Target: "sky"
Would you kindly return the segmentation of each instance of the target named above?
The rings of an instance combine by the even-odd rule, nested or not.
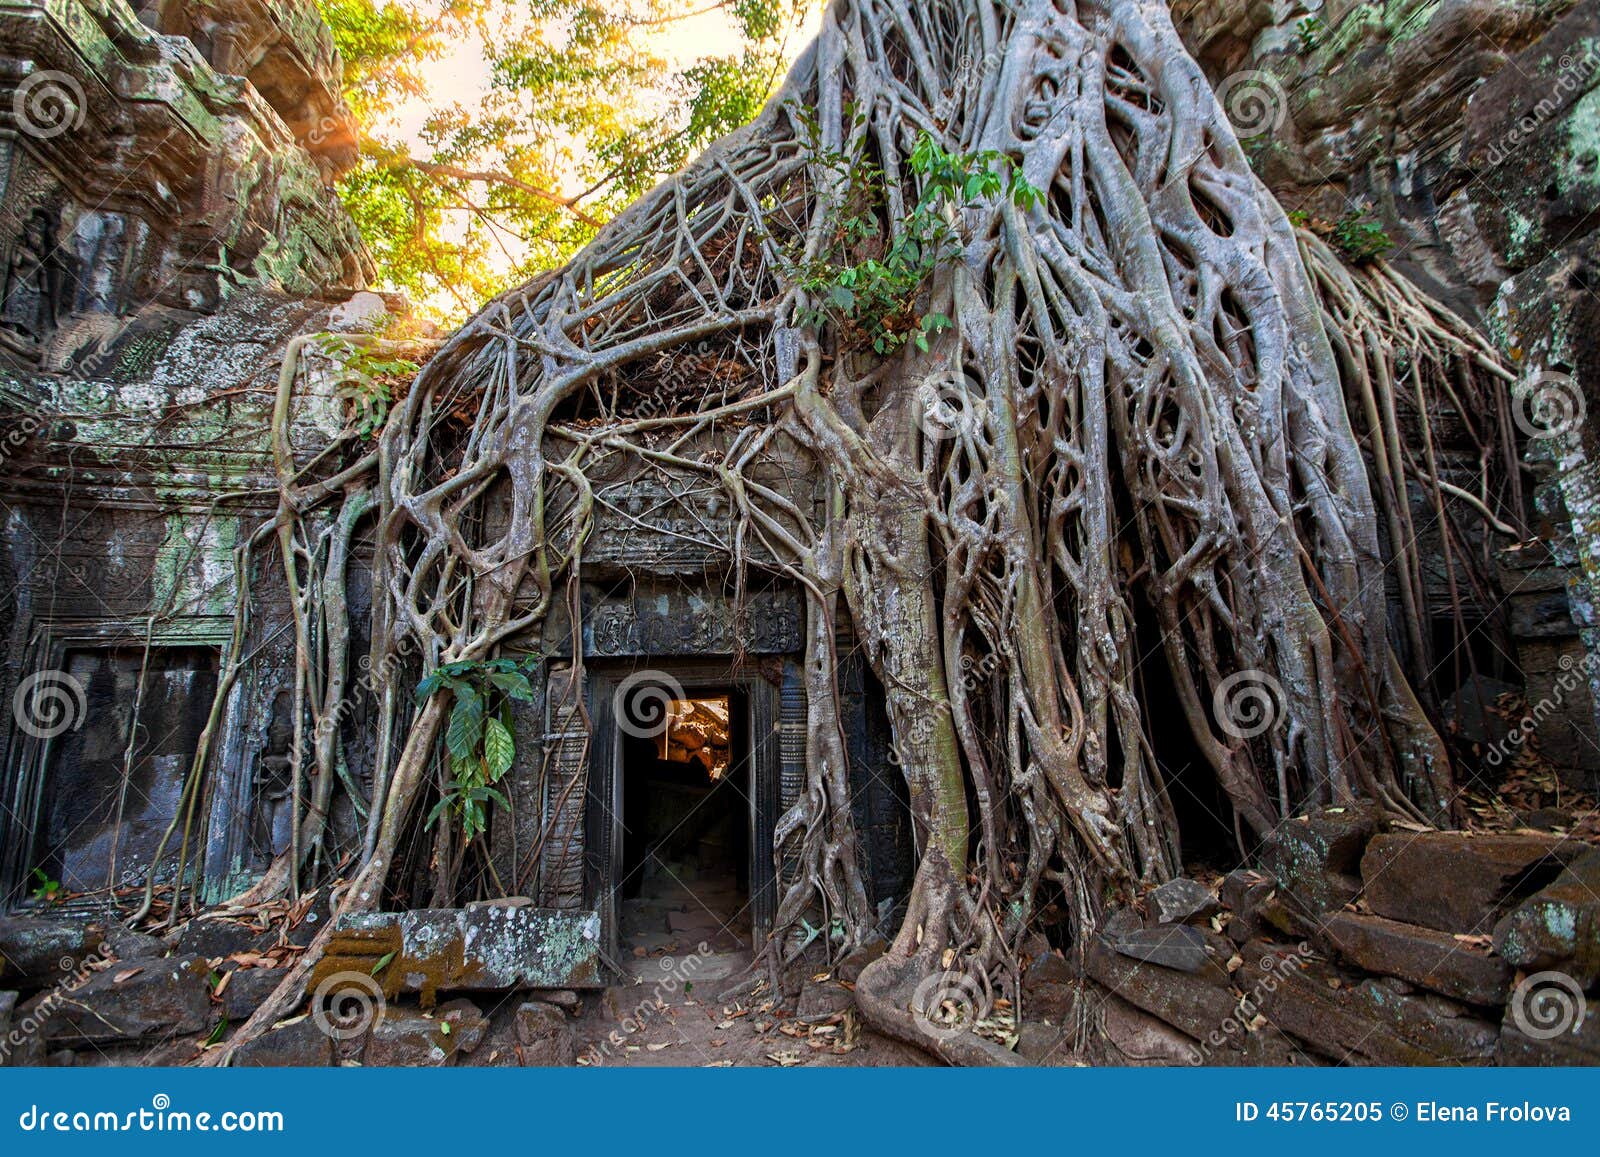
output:
[[[459,104],[470,109],[488,93],[490,68],[476,37],[460,42],[453,51],[438,59],[426,62],[421,69],[429,90],[426,96],[406,101],[395,110],[391,123],[395,133],[423,149],[419,133],[433,109]],[[739,54],[743,42],[729,5],[705,9],[654,29],[642,30],[658,53],[673,66],[687,65],[699,57]],[[821,4],[815,6],[803,33],[790,42],[795,56],[820,28]]]
[[[462,38],[441,57],[423,62],[418,68],[427,90],[424,94],[403,101],[378,123],[367,126],[377,137],[409,143],[415,155],[427,156],[432,148],[421,138],[424,127],[433,112],[458,106],[468,110],[482,106],[490,91],[491,69],[477,31]],[[703,58],[740,55],[745,43],[731,11],[731,0],[676,0],[690,15],[638,30],[652,56],[660,58],[674,71]],[[504,273],[528,251],[523,240],[504,230],[495,229],[496,243],[489,251],[489,264]],[[790,59],[798,55],[820,28],[823,3],[814,0],[806,24],[785,42]],[[461,306],[446,290],[416,304],[439,317],[452,316]],[[463,213],[446,217],[441,234],[446,239],[464,239],[471,218]],[[569,195],[581,192],[590,182],[575,166],[552,192]],[[647,0],[602,0],[611,8],[629,4],[642,13]],[[552,156],[569,155],[576,145],[570,141],[555,141]],[[509,4],[504,8],[490,10],[502,19],[517,19],[505,13],[519,11],[520,5]],[[487,167],[493,167],[493,156],[480,158]],[[672,0],[654,0],[662,8]],[[647,108],[650,94],[641,94]]]

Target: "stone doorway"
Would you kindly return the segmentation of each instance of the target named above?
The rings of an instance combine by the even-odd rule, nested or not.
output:
[[[703,941],[717,957],[753,950],[770,925],[775,887],[771,837],[778,818],[780,769],[779,686],[746,668],[736,672],[728,662],[690,661],[662,665],[646,663],[592,666],[588,699],[593,728],[588,786],[585,891],[601,918],[605,950],[625,971],[637,960],[696,952]]]
[[[687,952],[705,942],[716,954],[737,951],[750,943],[751,919],[749,895],[751,831],[753,816],[748,737],[744,734],[748,708],[739,693],[719,688],[680,698],[649,701],[651,719],[642,719],[639,704],[620,703],[621,758],[619,768],[623,836],[619,869],[619,929],[624,959],[661,950],[672,955]]]

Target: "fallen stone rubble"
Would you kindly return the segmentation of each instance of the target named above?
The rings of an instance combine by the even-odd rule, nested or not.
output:
[[[1040,1063],[1455,1065],[1600,1065],[1600,849],[1552,832],[1471,833],[1420,831],[1391,826],[1368,807],[1332,808],[1288,822],[1262,845],[1255,870],[1238,870],[1208,884],[1182,878],[1144,896],[1142,910],[1115,911],[1084,954],[1082,981],[1060,952],[1038,944],[1024,987],[1023,1017],[1055,1028],[1023,1033],[1023,1054]]]
[[[217,917],[197,918],[160,940],[90,921],[24,915],[0,917],[0,1066],[78,1066],[182,1064],[224,1041],[261,1006],[280,983],[316,928],[313,920],[271,929]],[[412,968],[435,969],[414,943],[405,953],[358,960],[362,968],[316,972],[293,1014],[235,1051],[233,1064],[244,1067],[313,1066],[572,1065],[577,1041],[571,1022],[581,1010],[580,994],[563,988],[521,992],[487,983],[469,984],[475,998],[416,989]],[[465,914],[489,927],[521,925],[504,912]],[[458,973],[462,962],[461,943],[441,941],[440,960],[452,951]],[[476,981],[494,981],[481,969],[470,969]]]
[[[1255,866],[1212,879],[1177,879],[1148,892],[1137,907],[1113,911],[1081,954],[1031,942],[1024,977],[1017,1050],[1032,1063],[1272,1065],[1600,1065],[1600,849],[1555,832],[1465,833],[1408,830],[1356,806],[1328,809],[1284,824],[1260,849]],[[597,995],[581,920],[560,954],[526,955],[526,944],[546,915],[523,904],[478,911],[397,914],[352,925],[319,965],[293,1014],[235,1052],[237,1065],[572,1065],[578,1052],[575,1023]],[[226,1039],[265,1001],[308,941],[318,912],[308,909],[297,924],[268,927],[213,916],[197,918],[162,939],[84,920],[0,917],[0,1065],[182,1064]],[[802,1021],[826,1021],[848,1010],[849,984],[810,984],[796,995]],[[530,984],[533,975],[568,978]]]

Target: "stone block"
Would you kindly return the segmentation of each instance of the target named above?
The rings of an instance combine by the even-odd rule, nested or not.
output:
[[[1366,971],[1396,977],[1451,998],[1478,1005],[1502,1005],[1509,991],[1512,969],[1506,961],[1444,932],[1374,916],[1340,911],[1326,917],[1321,936],[1343,958]]]
[[[537,1001],[523,1003],[516,1012],[516,1031],[522,1063],[528,1066],[551,1067],[566,1067],[575,1064],[576,1046],[574,1034],[564,1013],[554,1006]]]
[[[283,1022],[254,1039],[239,1046],[232,1054],[231,1063],[234,1067],[325,1067],[334,1064],[334,1043],[310,1015]]]
[[[1568,974],[1583,988],[1591,988],[1600,978],[1600,849],[1591,849],[1574,861],[1549,885],[1511,911],[1496,925],[1493,934],[1496,951],[1512,964],[1526,971],[1556,969]]]
[[[42,1035],[49,1041],[75,1046],[81,1043],[102,1044],[164,1038],[203,1031],[213,1025],[221,1013],[214,1012],[210,1001],[209,966],[203,958],[187,957],[118,965],[88,975],[82,983],[73,982],[39,994],[27,1003],[26,1011],[43,1021]]]
[[[1360,891],[1361,881],[1357,874],[1365,846],[1382,828],[1381,814],[1374,804],[1365,803],[1325,808],[1309,815],[1286,820],[1264,838],[1258,856],[1260,867],[1307,912],[1318,913],[1336,910],[1351,902]]]
[[[1360,863],[1366,900],[1376,914],[1405,923],[1419,924],[1449,933],[1486,934],[1510,908],[1553,881],[1566,864],[1585,851],[1586,845],[1547,833],[1500,833],[1473,835],[1457,832],[1398,832],[1374,837]]]
[[[1258,941],[1246,946],[1240,982],[1248,987],[1262,1014],[1274,1025],[1338,1064],[1413,1066],[1492,1064],[1499,1033],[1498,1027],[1470,1015],[1465,1007],[1430,994],[1417,994],[1405,982],[1389,978],[1361,980],[1346,976],[1322,961],[1300,957],[1292,967],[1278,967],[1269,974],[1261,969],[1260,961],[1270,957]]]
[[[424,909],[400,912],[351,914],[340,918],[337,929],[307,985],[312,991],[325,978],[347,970],[368,975],[386,955],[391,957],[379,974],[387,997],[403,992],[420,993],[424,1005],[430,1005],[440,991],[480,991],[522,988],[593,988],[603,986],[598,913],[523,907],[490,906],[471,909]]]
[[[1180,877],[1157,887],[1146,896],[1146,905],[1151,917],[1160,923],[1178,923],[1208,918],[1221,910],[1221,904],[1211,890],[1191,879]]]

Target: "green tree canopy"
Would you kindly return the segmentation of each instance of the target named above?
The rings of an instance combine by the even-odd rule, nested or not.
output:
[[[361,164],[341,181],[340,192],[377,261],[382,283],[410,294],[426,312],[457,319],[499,291],[569,257],[610,217],[713,140],[753,118],[781,79],[818,0],[319,0],[345,64],[345,99],[363,127]],[[476,46],[487,69],[488,95],[470,108],[432,88],[428,67],[465,42]],[[737,54],[686,52],[670,38],[690,20],[722,10],[740,33]],[[394,121],[398,108],[419,98],[430,107],[419,132],[405,135]]]

